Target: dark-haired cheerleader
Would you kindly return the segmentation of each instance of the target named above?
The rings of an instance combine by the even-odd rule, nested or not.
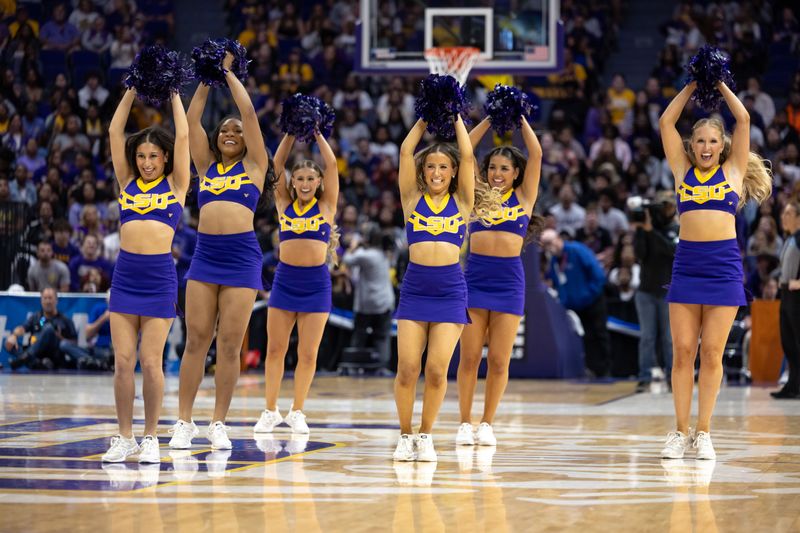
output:
[[[531,238],[541,224],[536,224],[538,217],[532,217],[532,210],[537,198],[540,178],[542,150],[538,140],[526,118],[520,117],[522,134],[528,153],[527,160],[517,148],[510,146],[497,146],[485,156],[475,177],[501,193],[502,208],[470,224],[470,250],[465,273],[468,291],[468,304],[471,323],[466,325],[462,334],[458,375],[459,398],[461,422],[456,438],[457,445],[496,445],[492,424],[497,407],[507,385],[510,360],[520,321],[524,311],[525,276],[520,255],[524,243]],[[484,410],[477,432],[473,428],[471,418],[472,405],[484,343],[488,336],[489,342]],[[489,119],[485,119],[470,132],[471,146],[476,147],[490,126]]]
[[[206,356],[216,329],[215,408],[206,433],[213,449],[231,449],[231,444],[224,423],[240,371],[240,351],[257,291],[263,288],[261,276],[262,254],[254,231],[253,218],[258,201],[266,186],[268,191],[274,184],[274,178],[254,107],[242,83],[230,69],[235,58],[228,52],[223,61],[224,76],[241,117],[227,117],[218,124],[210,138],[202,126],[201,119],[210,87],[203,83],[199,84],[188,110],[188,119],[191,127],[190,142],[192,161],[200,173],[198,199],[200,210],[197,245],[187,276],[186,308],[187,342],[181,365],[179,392],[179,419],[174,426],[170,447],[180,449],[189,448],[198,431],[192,419],[193,404],[204,373]]]
[[[125,126],[136,92],[130,88],[124,95],[108,127],[114,172],[120,186],[120,252],[114,271],[109,303],[111,332],[115,353],[114,387],[119,434],[112,438],[110,449],[101,457],[104,462],[124,462],[129,455],[139,454],[139,463],[160,463],[157,427],[162,403],[164,382],[162,366],[162,357],[169,330],[176,314],[177,294],[177,275],[171,252],[171,245],[189,185],[189,129],[182,102],[176,93],[170,97],[176,136],[158,127],[147,128],[125,139]],[[133,402],[135,390],[134,373],[138,345],[143,376],[143,391],[145,410],[145,436],[139,446],[132,433]]]

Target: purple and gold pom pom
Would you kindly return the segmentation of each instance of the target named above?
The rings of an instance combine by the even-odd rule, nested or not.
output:
[[[178,52],[166,49],[158,45],[152,45],[144,48],[139,52],[125,75],[123,83],[126,87],[135,89],[138,97],[148,104],[157,105],[167,100],[175,93],[181,94],[181,89],[192,77],[191,69]]]
[[[245,80],[248,75],[248,66],[247,51],[238,41],[225,38],[220,39],[208,39],[202,45],[195,47],[192,52],[192,58],[194,62],[195,77],[206,85],[213,87],[222,87],[227,85],[225,78],[225,72],[222,65],[226,52],[230,52],[234,56],[231,70],[238,79]]]
[[[486,102],[484,106],[484,111],[489,118],[494,129],[500,136],[521,126],[521,117],[525,117],[530,123],[533,119],[532,115],[538,107],[531,103],[528,95],[516,87],[498,84],[488,93]]]
[[[735,90],[734,80],[729,67],[729,57],[719,49],[709,45],[705,45],[698,50],[697,54],[692,57],[686,66],[688,73],[687,83],[695,81],[697,86],[692,98],[705,110],[710,111],[718,109],[724,98],[716,86],[719,81],[725,83],[731,90]]]
[[[280,128],[283,132],[296,137],[300,142],[310,142],[314,140],[316,132],[319,131],[324,137],[328,137],[332,131],[335,118],[335,112],[327,103],[314,96],[297,93],[287,98],[282,101],[282,111],[279,121]]]
[[[454,118],[460,114],[466,123],[469,105],[464,87],[460,85],[454,76],[431,74],[420,82],[420,93],[415,103],[416,116],[427,123],[427,131],[445,140],[451,140],[455,138]]]

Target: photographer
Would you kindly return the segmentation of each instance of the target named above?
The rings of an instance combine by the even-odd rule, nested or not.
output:
[[[379,361],[383,366],[383,372],[387,372],[390,363],[391,351],[391,334],[392,314],[395,304],[395,297],[390,278],[390,265],[386,254],[383,249],[383,233],[377,224],[369,223],[364,227],[365,240],[354,234],[347,251],[342,258],[342,262],[352,271],[355,291],[354,308],[354,329],[350,347],[359,348],[366,348],[368,336],[372,337],[374,348]]]
[[[667,292],[665,287],[670,281],[679,228],[675,218],[676,210],[676,203],[673,191],[660,191],[653,202],[634,197],[629,199],[628,205],[631,210],[631,222],[635,230],[634,249],[637,260],[641,266],[641,277],[639,289],[635,296],[635,300],[641,335],[639,343],[639,381],[636,392],[642,392],[647,388],[652,380],[652,369],[656,364],[656,342],[660,338],[667,379],[669,384],[672,362],[672,344],[670,330],[668,305],[665,298]]]

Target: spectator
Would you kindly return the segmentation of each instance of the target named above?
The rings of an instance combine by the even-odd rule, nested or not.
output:
[[[134,41],[130,27],[126,26],[121,26],[117,31],[117,36],[113,40],[110,47],[111,62],[110,67],[113,69],[127,69],[132,63],[138,51],[138,46]]]
[[[101,242],[107,232],[105,227],[102,223],[102,220],[97,207],[104,204],[87,204],[82,208],[80,215],[80,223],[76,230],[76,239],[82,241],[84,236],[91,234],[97,237]]]
[[[738,96],[740,100],[744,101],[745,96],[752,96],[754,100],[753,107],[760,115],[765,127],[769,127],[774,119],[776,112],[774,102],[771,96],[761,90],[761,86],[758,78],[754,77],[750,77],[747,81],[747,89],[740,92]]]
[[[373,110],[373,102],[369,94],[364,90],[360,88],[357,78],[354,74],[350,74],[346,79],[342,88],[334,94],[332,105],[338,112],[345,108],[349,108],[354,110],[364,118],[365,114]]]
[[[759,220],[757,229],[747,242],[747,256],[756,256],[760,254],[769,254],[775,257],[778,257],[783,246],[783,240],[778,234],[776,220],[771,216],[762,216]]]
[[[34,36],[38,37],[40,29],[39,24],[36,20],[30,18],[29,15],[28,7],[21,3],[17,7],[15,18],[9,25],[9,33],[12,38],[16,37],[21,28],[27,27]]]
[[[339,135],[341,143],[341,150],[345,152],[353,150],[356,146],[358,139],[363,138],[370,138],[371,136],[368,126],[363,121],[359,120],[356,110],[345,106],[342,119],[338,125]]]
[[[607,91],[608,102],[607,107],[610,114],[612,124],[623,131],[630,131],[630,125],[632,122],[632,118],[631,114],[635,99],[635,95],[633,91],[626,86],[625,79],[621,73],[616,73],[612,79],[611,87]]]
[[[350,240],[350,244],[341,261],[352,271],[352,283],[355,289],[354,308],[354,329],[350,346],[365,349],[369,337],[371,336],[378,362],[382,364],[384,372],[388,371],[391,354],[391,334],[392,314],[395,304],[395,297],[390,278],[390,265],[386,254],[382,248],[382,231],[376,224],[370,223],[365,231],[366,239],[355,237]]]
[[[397,167],[399,163],[399,147],[391,139],[389,133],[388,128],[384,126],[378,126],[374,138],[374,142],[369,144],[371,152],[380,156],[388,158],[391,162],[392,166]]]
[[[606,326],[607,315],[604,291],[605,275],[601,266],[590,250],[579,242],[565,242],[553,229],[546,229],[541,236],[542,249],[547,253],[549,265],[545,274],[558,292],[559,299],[564,307],[576,312],[581,321],[584,331],[585,365],[593,377],[603,377],[608,373],[611,363],[609,334]]]
[[[281,64],[278,69],[278,79],[282,84],[283,89],[290,94],[301,90],[307,90],[314,77],[314,73],[310,65],[302,60],[300,49],[296,48],[290,52],[286,62]]]
[[[72,234],[72,227],[68,221],[64,219],[59,219],[54,221],[53,226],[53,246],[54,258],[70,266],[72,259],[80,255],[80,249],[75,244],[71,242],[70,238]]]
[[[38,244],[37,253],[37,260],[32,263],[28,270],[27,277],[29,291],[39,292],[47,288],[52,288],[60,292],[65,292],[69,290],[70,284],[70,273],[67,265],[57,259],[53,259],[53,253],[52,244],[48,241],[43,240]]]
[[[45,240],[51,244],[53,228],[54,216],[53,205],[49,200],[45,200],[40,196],[38,211],[38,218],[32,221],[27,229],[26,240],[31,246],[37,246],[41,241]],[[52,258],[52,246],[50,250]]]
[[[627,232],[629,227],[627,218],[623,212],[614,206],[616,199],[616,194],[612,188],[606,188],[600,191],[598,199],[598,205],[599,209],[598,216],[598,221],[599,225],[609,231],[615,241],[623,234]]]
[[[578,230],[585,224],[585,209],[580,206],[575,202],[576,198],[573,187],[569,184],[565,184],[561,188],[558,195],[559,203],[550,208],[550,212],[555,218],[557,232],[567,232],[570,236],[574,236]]]
[[[73,195],[74,200],[69,210],[68,219],[73,228],[78,229],[83,223],[82,219],[83,213],[85,207],[91,205],[97,208],[97,215],[100,220],[106,217],[106,207],[97,201],[97,190],[95,180],[89,180],[75,186],[78,188]]]
[[[40,34],[43,49],[48,50],[57,50],[69,52],[78,47],[80,38],[80,32],[75,26],[67,21],[66,8],[64,4],[58,4],[53,8],[52,19],[42,26]]]
[[[37,202],[37,194],[36,187],[29,178],[29,173],[27,169],[24,165],[18,164],[14,171],[14,180],[9,184],[10,196],[11,201],[25,203],[32,208]]]
[[[93,72],[87,75],[85,84],[78,92],[79,106],[85,110],[88,110],[90,104],[93,100],[97,106],[102,107],[105,103],[109,95],[109,91],[100,84],[100,74]]]
[[[15,157],[19,157],[24,151],[26,140],[27,140],[24,134],[23,125],[20,115],[14,114],[9,120],[7,131],[2,136],[0,140],[3,147],[13,152]]]
[[[81,358],[87,355],[85,351],[76,345],[77,334],[73,321],[57,310],[57,293],[55,289],[45,288],[41,294],[41,310],[29,317],[23,325],[17,326],[5,341],[5,348],[14,357],[10,362],[10,367],[15,370],[24,365],[30,368],[50,370],[72,366]]]
[[[27,139],[31,138],[38,139],[42,137],[45,131],[45,120],[37,115],[37,106],[35,102],[29,101],[25,106],[25,111],[22,119],[23,133]]]
[[[598,220],[598,207],[591,203],[586,209],[584,226],[578,229],[575,236],[575,240],[583,244],[593,251],[598,261],[604,265],[610,263],[611,257],[613,253],[613,241],[610,232],[606,229],[600,226]]]
[[[91,144],[87,136],[81,132],[81,121],[77,115],[69,115],[66,122],[65,130],[57,135],[54,140],[51,149],[53,151],[61,152],[64,158],[69,161],[74,161],[77,152],[82,151],[91,151]]]
[[[39,147],[36,139],[31,137],[26,140],[24,152],[17,159],[17,165],[26,168],[30,176],[46,166],[46,160],[39,152]]]
[[[77,8],[73,10],[69,17],[68,22],[78,29],[79,33],[84,33],[90,30],[94,22],[100,15],[94,11],[94,7],[92,4],[92,0],[79,0],[78,3]]]
[[[605,162],[611,162],[618,168],[624,171],[627,170],[632,160],[632,152],[630,147],[625,141],[620,138],[617,128],[612,125],[608,125],[603,128],[603,136],[591,145],[589,153],[589,165],[595,168]]]
[[[90,28],[82,33],[81,42],[83,49],[102,55],[109,51],[113,42],[113,38],[106,28],[106,22],[103,17],[98,15],[93,21]]]
[[[104,284],[109,284],[113,273],[113,265],[101,256],[99,243],[97,235],[92,234],[88,234],[84,237],[79,254],[70,261],[69,265],[71,281],[70,289],[74,292],[78,292],[84,285],[89,276],[90,270],[97,270],[101,275]]]

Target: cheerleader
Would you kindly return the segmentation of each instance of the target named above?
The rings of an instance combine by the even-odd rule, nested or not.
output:
[[[761,202],[771,193],[771,177],[762,159],[750,151],[750,117],[744,106],[723,82],[716,84],[736,121],[736,127],[731,137],[726,134],[723,123],[717,118],[701,119],[694,124],[690,138],[686,144],[675,127],[681,113],[697,86],[693,81],[675,96],[659,120],[662,141],[668,162],[674,176],[680,217],[680,232],[667,299],[669,303],[670,324],[674,350],[672,376],[673,395],[677,429],[669,433],[661,457],[680,460],[690,445],[696,448],[697,459],[715,459],[715,453],[710,436],[710,422],[722,378],[722,355],[738,307],[747,304],[743,280],[742,259],[736,238],[735,215],[738,207],[751,199]],[[700,341],[699,408],[696,433],[691,435],[689,425],[698,341]]]
[[[275,154],[275,173],[281,178],[275,190],[275,204],[279,217],[280,261],[277,267],[268,303],[267,328],[267,352],[265,368],[266,392],[266,406],[254,428],[254,433],[270,433],[280,422],[286,422],[295,434],[309,434],[309,429],[303,409],[316,369],[317,353],[332,305],[332,285],[326,259],[334,253],[339,241],[333,228],[339,194],[339,181],[336,156],[322,134],[317,131],[314,136],[322,157],[324,168],[309,160],[302,160],[291,167],[289,187],[283,178],[284,168],[295,139],[292,135],[285,135]],[[294,374],[294,388],[293,403],[286,417],[281,417],[277,403],[284,371],[284,361],[291,333],[296,323],[298,332],[297,363]]]
[[[225,79],[241,116],[224,118],[209,137],[201,124],[201,120],[210,87],[203,83],[198,85],[187,114],[191,128],[190,145],[192,159],[199,175],[198,204],[200,208],[197,246],[187,274],[186,303],[187,342],[180,370],[179,399],[179,418],[172,430],[171,448],[182,449],[191,447],[192,439],[199,431],[192,419],[193,404],[204,373],[206,356],[216,329],[215,407],[206,435],[213,450],[232,448],[224,423],[240,371],[240,351],[258,289],[263,289],[261,274],[262,253],[254,231],[253,219],[255,210],[265,185],[271,187],[269,158],[262,137],[256,113],[244,86],[231,70],[233,56],[228,52],[223,61]]]
[[[522,134],[529,156],[529,162],[517,148],[509,146],[498,146],[486,154],[475,177],[501,193],[502,209],[479,221],[470,223],[470,249],[465,274],[468,292],[468,304],[471,323],[466,326],[461,336],[460,357],[457,377],[461,423],[456,438],[457,445],[496,445],[492,424],[498,404],[507,385],[509,364],[520,321],[524,311],[525,276],[520,255],[523,245],[538,230],[540,217],[531,218],[539,187],[542,153],[541,145],[526,118],[521,117]],[[471,410],[484,341],[489,336],[486,385],[483,415],[476,432],[471,424]],[[476,147],[491,125],[487,117],[470,132],[471,147]]]
[[[414,151],[426,128],[424,120],[418,120],[403,142],[400,151],[399,184],[409,246],[409,264],[403,280],[396,317],[398,321],[398,369],[394,389],[401,433],[393,457],[395,461],[437,461],[431,432],[446,391],[448,366],[464,325],[469,322],[466,283],[459,262],[459,254],[467,229],[465,221],[473,210],[475,184],[472,146],[462,119],[458,116],[455,122],[457,149],[449,144],[435,143],[414,156]],[[427,349],[422,417],[418,435],[414,436],[411,423],[423,352]]]
[[[182,210],[189,184],[189,130],[185,112],[179,96],[174,93],[170,99],[175,127],[175,136],[158,127],[147,128],[125,139],[125,128],[135,96],[134,89],[127,89],[108,127],[113,166],[120,190],[120,252],[115,266],[109,301],[111,335],[115,353],[114,388],[119,434],[111,439],[111,447],[102,457],[103,462],[124,462],[127,457],[139,453],[139,463],[160,463],[157,427],[162,403],[164,382],[162,366],[162,356],[169,331],[176,314],[177,292],[177,275],[171,252],[171,245]],[[145,415],[144,438],[138,446],[132,432],[132,424],[137,344],[142,368]]]

